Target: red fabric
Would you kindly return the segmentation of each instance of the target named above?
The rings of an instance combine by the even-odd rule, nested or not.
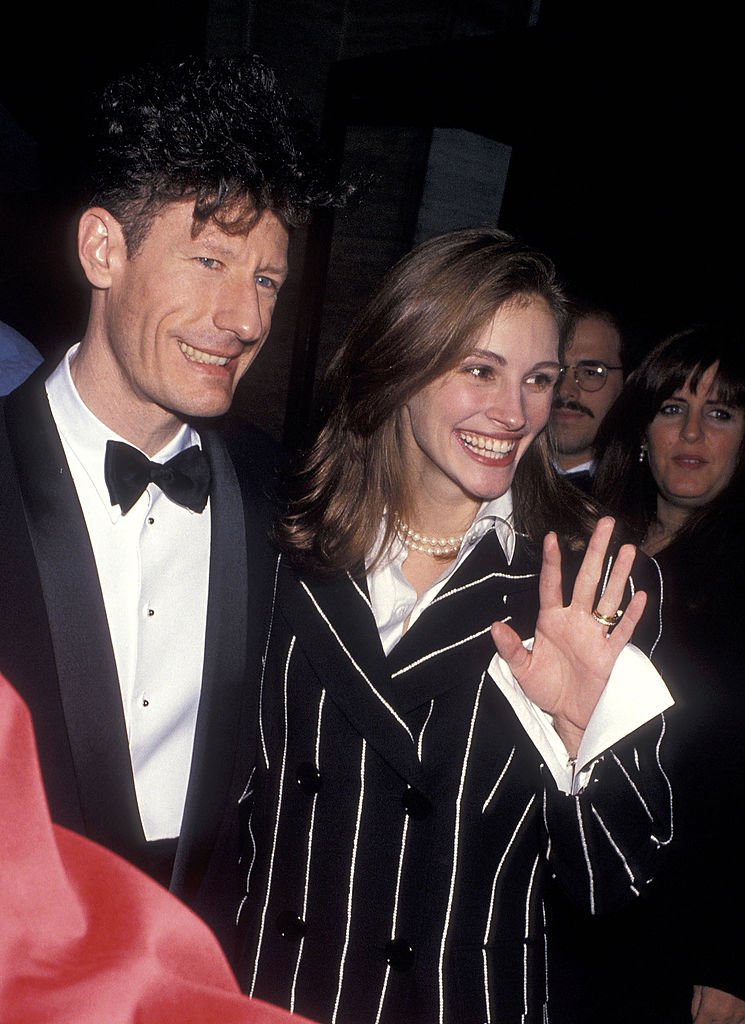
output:
[[[159,885],[111,852],[51,822],[43,790],[29,711],[11,686],[0,675],[0,1024],[249,1024],[302,1024],[303,1018],[241,995],[217,940],[203,922]]]

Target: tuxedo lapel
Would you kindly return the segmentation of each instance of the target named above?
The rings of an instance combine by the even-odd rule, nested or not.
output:
[[[202,445],[209,459],[212,473],[210,573],[203,674],[190,778],[181,833],[171,887],[184,898],[190,898],[196,889],[212,849],[222,816],[233,772],[241,716],[242,698],[247,682],[246,654],[248,633],[246,524],[241,493],[236,474],[225,447],[215,434],[208,429],[199,431]]]
[[[424,781],[417,754],[415,737],[396,703],[396,696],[367,595],[362,587],[344,576],[328,579],[313,577],[297,578],[290,568],[284,567],[281,572],[278,599],[279,610],[289,622],[297,643],[330,696],[355,728],[399,774],[413,786],[423,789]]]
[[[36,374],[6,400],[6,422],[29,532],[37,564],[55,657],[57,677],[43,681],[50,689],[50,705],[58,698],[51,691],[57,684],[72,755],[85,830],[90,837],[125,856],[130,856],[143,837],[138,813],[116,667],[92,549],[77,495],[43,387],[44,375]]]
[[[265,491],[272,468],[259,439],[248,433],[232,451],[214,427],[199,425],[200,438],[212,470],[210,577],[203,676],[189,788],[171,888],[184,900],[193,898],[205,873],[228,802],[238,799],[253,757],[258,717],[258,689],[272,599],[275,557],[268,540],[272,511]],[[239,780],[239,792],[230,790]]]

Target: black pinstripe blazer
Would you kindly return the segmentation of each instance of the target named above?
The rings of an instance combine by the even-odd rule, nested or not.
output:
[[[494,652],[488,626],[496,617],[507,617],[523,637],[533,634],[537,610],[537,563],[520,540],[509,567],[493,531],[485,536],[387,658],[383,653],[364,584],[350,579],[299,578],[280,560],[261,698],[260,755],[244,795],[245,839],[243,866],[247,892],[237,913],[243,948],[238,977],[246,991],[326,1024],[439,1024],[519,1024],[573,1020],[566,985],[560,983],[569,952],[552,928],[545,884],[552,875],[584,910],[598,912],[634,898],[656,870],[671,830],[671,795],[664,767],[664,721],[661,716],[604,756],[581,797],[561,795],[487,669]],[[645,627],[639,630],[638,645],[648,647],[658,632],[659,591],[656,574],[635,581],[650,593]],[[647,559],[638,560],[641,577],[652,567]]]

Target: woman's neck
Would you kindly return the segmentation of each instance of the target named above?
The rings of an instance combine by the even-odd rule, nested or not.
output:
[[[473,499],[452,504],[439,500],[423,500],[424,496],[420,495],[406,525],[410,530],[428,538],[440,538],[461,536],[469,530],[482,503]]]
[[[647,555],[654,555],[669,545],[681,530],[691,515],[691,510],[678,507],[668,502],[658,494],[656,515],[650,524],[640,547]]]
[[[449,509],[444,506],[426,509],[420,505],[413,514],[411,523],[398,522],[398,535],[407,548],[407,556],[402,566],[404,574],[419,596],[432,585],[457,556],[461,543],[472,524],[480,505],[474,504],[466,510],[462,505],[457,509]]]

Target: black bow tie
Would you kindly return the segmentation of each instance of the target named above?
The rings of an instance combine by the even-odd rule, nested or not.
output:
[[[104,471],[112,505],[119,504],[123,515],[127,514],[137,501],[150,482],[154,483],[175,503],[201,513],[206,506],[211,478],[209,462],[201,449],[195,445],[181,452],[163,464],[150,461],[143,453],[128,444],[109,440],[106,447]]]

